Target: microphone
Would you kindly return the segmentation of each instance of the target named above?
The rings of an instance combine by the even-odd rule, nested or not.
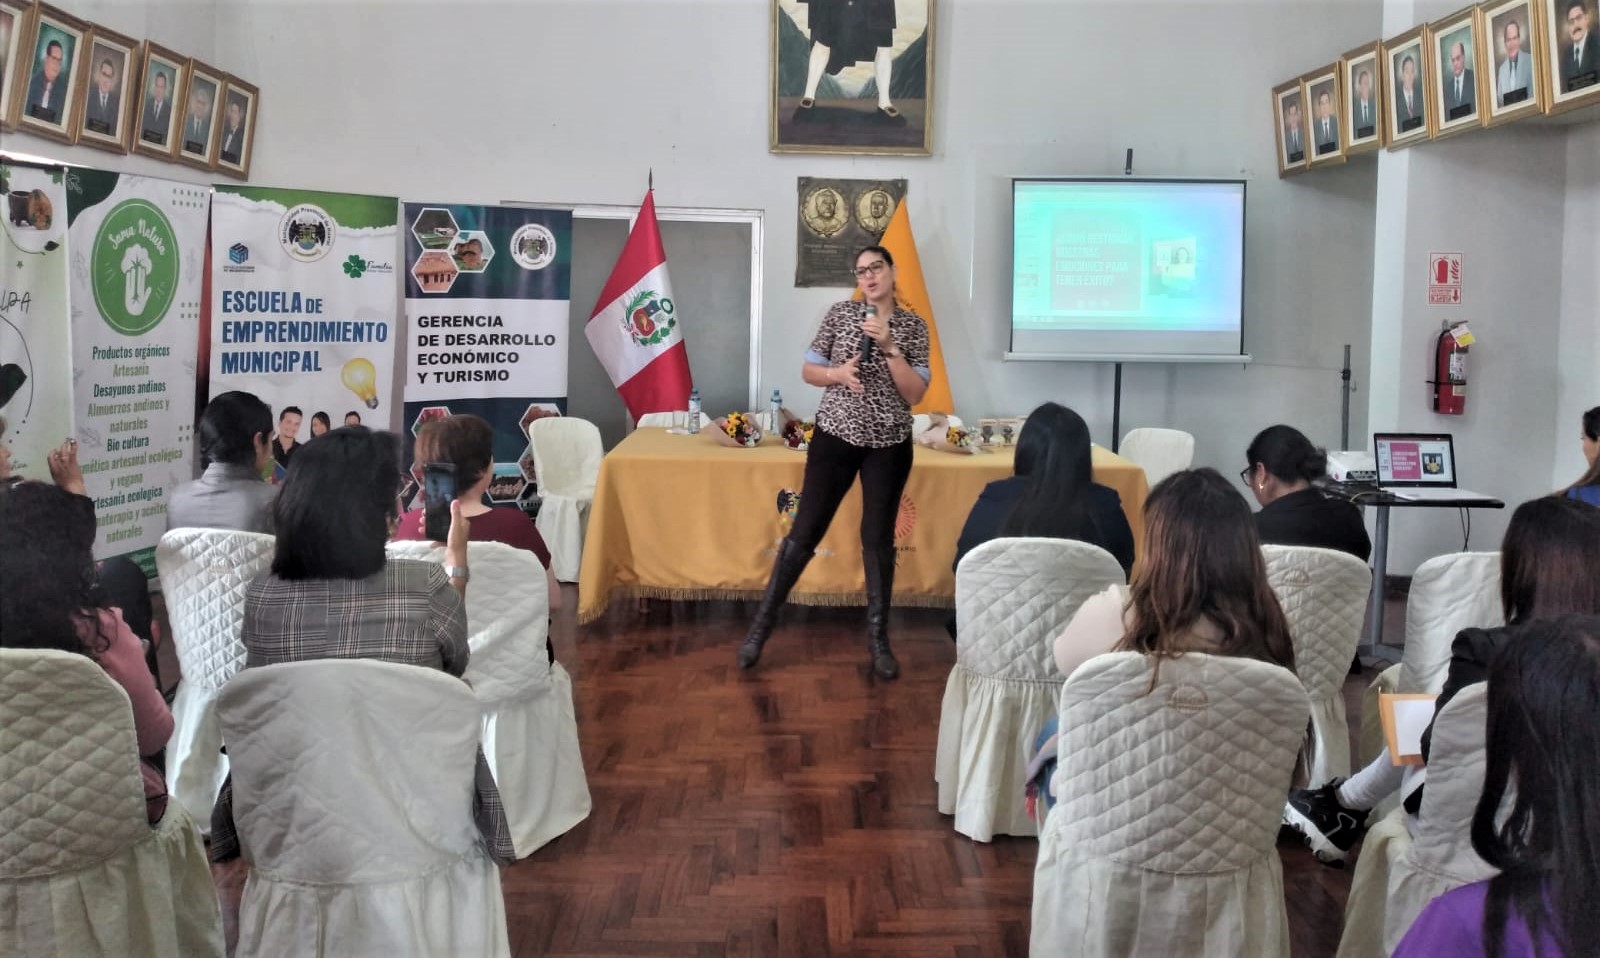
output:
[[[871,360],[874,342],[871,336],[863,331],[859,351],[860,361],[858,365],[863,365]],[[864,318],[872,318],[877,316],[877,307],[869,303],[865,306]]]

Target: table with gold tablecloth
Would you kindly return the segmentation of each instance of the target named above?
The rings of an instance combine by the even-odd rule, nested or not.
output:
[[[640,428],[617,445],[602,462],[588,524],[579,582],[579,620],[586,623],[602,615],[612,600],[633,597],[691,600],[758,598],[764,590],[778,543],[789,530],[802,481],[806,453],[789,450],[772,439],[750,450],[722,446],[710,434],[678,435],[659,428]],[[897,569],[894,604],[945,607],[953,606],[955,548],[967,515],[986,483],[1012,475],[1014,446],[971,455],[958,455],[919,446],[896,522]],[[821,605],[866,604],[860,545],[861,494],[858,482],[843,502],[816,555],[790,596],[792,602]],[[1094,480],[1117,491],[1138,542],[1147,487],[1142,468],[1097,446],[1093,451]]]

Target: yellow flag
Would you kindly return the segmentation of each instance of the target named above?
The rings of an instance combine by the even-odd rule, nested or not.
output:
[[[896,271],[896,297],[900,305],[917,313],[926,323],[930,340],[929,365],[931,372],[930,385],[923,398],[912,410],[917,413],[934,412],[954,413],[954,405],[948,380],[938,332],[915,246],[906,205],[902,199],[881,238],[880,244],[890,252]],[[856,298],[861,297],[858,289]]]

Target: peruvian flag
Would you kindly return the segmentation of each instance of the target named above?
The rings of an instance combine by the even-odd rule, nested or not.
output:
[[[586,325],[586,337],[635,421],[645,413],[672,411],[685,408],[692,381],[680,319],[676,316],[663,246],[656,217],[652,191],[648,190],[639,214],[619,258]]]

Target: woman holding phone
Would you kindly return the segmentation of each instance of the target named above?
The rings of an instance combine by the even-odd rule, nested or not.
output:
[[[894,526],[903,490],[912,465],[911,407],[923,397],[929,385],[929,336],[924,320],[895,301],[895,271],[891,254],[881,246],[867,246],[855,256],[854,274],[863,300],[839,302],[830,307],[804,359],[803,379],[824,390],[808,452],[798,511],[789,534],[780,545],[763,599],[737,656],[741,669],[755,666],[772,631],[778,611],[813,556],[846,493],[860,475],[863,495],[861,544],[867,591],[867,637],[872,670],[880,679],[895,679],[899,670],[886,633],[895,566]]]

